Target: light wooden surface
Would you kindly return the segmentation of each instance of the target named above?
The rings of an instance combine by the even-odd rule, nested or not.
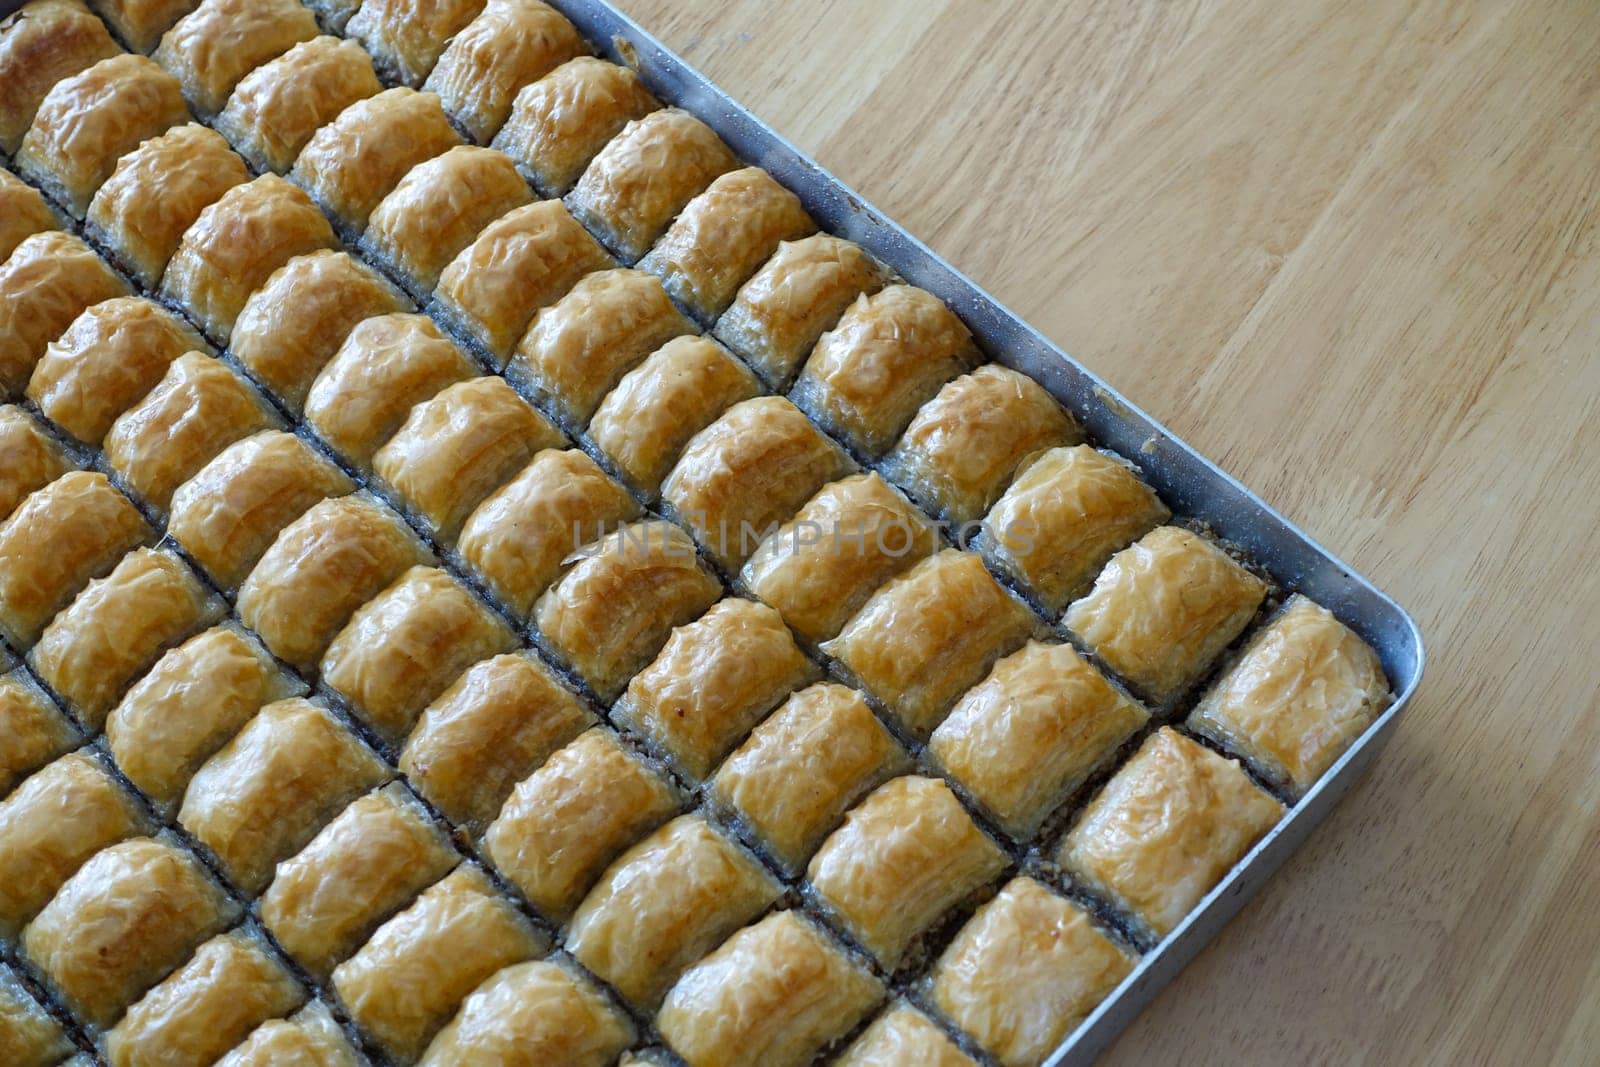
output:
[[[1123,1037],[1110,1063],[1592,1063],[1600,1053],[1600,518],[1600,5],[1593,0],[1015,0],[621,0],[626,10],[802,148],[1404,603],[1420,621],[1431,649],[1426,685],[1378,766],[1278,877]]]

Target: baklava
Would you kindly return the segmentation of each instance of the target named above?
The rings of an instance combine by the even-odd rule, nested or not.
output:
[[[104,26],[79,0],[31,0],[0,22],[0,152],[15,154],[39,106],[55,84],[121,51]]]
[[[58,228],[60,222],[39,191],[6,170],[0,168],[0,263],[4,262],[21,242],[33,234]]]
[[[35,366],[51,342],[57,339],[84,310],[98,303],[128,294],[130,288],[80,238],[58,230],[49,230],[25,238],[0,268],[0,397],[13,398],[23,391]]]
[[[180,79],[186,97],[201,117],[211,117],[222,110],[235,86],[247,74],[302,42],[318,35],[314,15],[297,0],[205,0],[166,32],[152,55],[157,62]]]
[[[91,6],[114,32],[134,50],[141,53],[149,53],[155,48],[163,34],[179,19],[199,6],[200,0],[90,0]]]
[[[56,1019],[36,1000],[11,968],[0,963],[0,1060],[15,1067],[53,1067],[76,1051],[76,1047]]]
[[[267,1021],[256,1028],[245,1040],[217,1062],[217,1067],[279,1067],[285,1063],[313,1067],[363,1067],[368,1062],[355,1046],[324,1003],[318,1001],[302,1009],[289,1019]]]
[[[439,94],[448,113],[480,144],[487,144],[505,123],[517,92],[565,62],[588,51],[588,45],[566,17],[539,0],[489,0],[479,15],[451,40],[423,86]]]
[[[641,118],[662,106],[630,68],[589,56],[579,56],[563,64],[516,95],[508,118],[495,136],[491,146],[507,154],[545,197],[565,196],[595,156],[629,121]]]
[[[0,522],[10,515],[29,495],[77,466],[36,418],[23,408],[13,405],[0,406]]]
[[[935,1023],[919,1010],[906,1002],[900,1002],[878,1016],[835,1062],[838,1067],[978,1067],[978,1062],[970,1056]]]
[[[80,739],[79,729],[24,670],[15,670],[0,677],[0,801],[32,773],[72,748]]]
[[[363,45],[374,57],[386,78],[415,88],[423,83],[444,51],[447,42],[467,26],[485,6],[485,0],[362,0],[360,7],[345,25],[343,32]]]
[[[286,174],[316,131],[334,120],[346,108],[383,90],[368,55],[355,43],[323,35],[300,43],[246,75],[237,85],[214,125],[257,170]]]

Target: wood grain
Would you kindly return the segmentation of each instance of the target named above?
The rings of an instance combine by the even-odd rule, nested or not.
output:
[[[1594,1063],[1600,1043],[1600,656],[1600,285],[1600,7],[1591,0],[1213,0],[834,0],[621,0],[626,10],[808,152],[1408,606],[1430,641],[1430,675],[1395,741],[1373,772],[1250,906],[1125,1035],[1108,1062]]]

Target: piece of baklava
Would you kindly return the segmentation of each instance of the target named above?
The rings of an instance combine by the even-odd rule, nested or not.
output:
[[[55,84],[121,51],[101,21],[86,9],[81,0],[31,0],[0,22],[0,151],[14,155],[42,102]]]
[[[355,487],[347,476],[300,437],[281,431],[265,431],[230,445],[173,493],[167,531],[222,590],[234,591],[285,527],[322,499],[346,495]]]
[[[77,465],[66,455],[61,446],[29,412],[15,405],[0,406],[0,522],[10,515],[31,493],[47,485]]]
[[[999,875],[1009,862],[1005,854],[976,824],[945,782],[927,777],[909,776],[894,779],[879,787],[845,816],[844,823],[827,838],[806,869],[810,889],[817,899],[888,971],[896,970],[917,938],[965,899]]]
[[[155,48],[163,34],[179,19],[199,6],[200,0],[89,0],[90,5],[114,32],[135,51],[148,54]]]
[[[1264,776],[1298,796],[1306,791],[1391,702],[1392,697],[1382,665],[1373,649],[1329,612],[1306,597],[1295,594],[1276,617],[1252,639],[1240,658],[1214,683],[1187,718],[1188,726],[1245,758]]]
[[[368,1062],[356,1048],[326,1005],[319,1001],[311,1004],[288,1019],[268,1021],[257,1027],[245,1040],[217,1062],[217,1067],[282,1067],[285,1063],[300,1067],[363,1067]]]
[[[639,268],[660,275],[668,292],[702,322],[711,323],[732,303],[740,287],[769,259],[781,242],[797,240],[816,232],[816,226],[796,196],[759,167],[747,167],[721,175],[686,205],[671,226],[639,264]]]
[[[320,23],[332,34],[343,35],[348,21],[360,7],[362,0],[304,0],[306,6],[315,13]]]
[[[260,935],[244,928],[206,940],[185,964],[147,992],[104,1037],[103,1048],[110,1067],[143,1067],[150,1064],[211,1064],[263,1022],[288,1014],[304,1003],[306,992]]]
[[[26,779],[0,805],[0,867],[7,875],[0,883],[0,937],[9,941],[33,918],[85,861],[105,848],[149,829],[137,800],[97,757],[83,751],[65,754]]]
[[[356,43],[324,35],[295,45],[282,55],[248,73],[237,85],[214,125],[256,169],[286,174],[316,131],[331,122],[350,105],[373,96],[383,90],[366,52]]]
[[[613,858],[679,810],[679,798],[663,775],[630,752],[610,729],[598,725],[557,751],[536,771],[518,785],[482,838],[484,854],[530,903],[555,920],[566,919]]]
[[[576,562],[536,603],[532,617],[548,647],[604,701],[615,700],[631,677],[650,662],[666,642],[673,628],[695,619],[721,596],[721,585],[699,560],[692,540],[678,527],[662,520],[645,520],[625,526],[575,551]]]
[[[229,924],[238,910],[193,854],[166,838],[141,837],[115,844],[94,855],[68,880],[23,933],[22,950],[69,1009],[91,1028],[107,1027],[128,1007],[192,954],[196,947]]]
[[[674,819],[618,857],[575,912],[566,936],[566,948],[579,962],[607,982],[636,1007],[645,1010],[655,1007],[680,974],[740,927],[752,920],[779,898],[783,887],[752,857],[696,813]]]
[[[33,234],[59,228],[60,222],[39,191],[6,170],[0,168],[0,263],[4,262],[21,242]]]
[[[941,1028],[908,1002],[902,1001],[884,1012],[855,1040],[835,1062],[836,1067],[978,1067],[977,1062],[957,1045]]]
[[[74,746],[80,738],[79,730],[23,669],[0,676],[0,801],[28,776]]]
[[[347,106],[337,118],[314,133],[299,155],[289,176],[345,229],[358,234],[364,229],[371,213],[414,166],[462,143],[443,111],[438,95],[397,87]]]
[[[362,0],[360,8],[345,26],[344,34],[362,44],[374,57],[387,78],[412,87],[421,85],[435,66],[449,41],[467,26],[484,8],[486,0]]]
[[[656,1022],[663,1037],[691,1067],[731,1067],[758,1062],[763,1067],[805,1067],[832,1043],[850,1032],[883,998],[883,986],[864,966],[852,959],[834,939],[798,911],[780,911],[740,931],[682,976],[665,1000]]]
[[[401,428],[413,406],[429,399],[450,385],[479,375],[475,363],[425,315],[394,312],[359,322],[312,384],[306,396],[304,411],[306,421],[335,452],[357,468],[369,468],[374,453]]]
[[[90,580],[109,571],[128,550],[146,540],[150,532],[137,508],[99,472],[69,471],[25,499],[0,527],[0,632],[17,648],[28,648],[57,611],[68,604]]]
[[[84,310],[103,301],[129,294],[128,285],[78,237],[56,229],[28,236],[0,267],[0,397],[11,398],[21,393],[50,342],[55,341]]]
[[[390,270],[415,295],[423,299],[432,292],[443,269],[495,219],[532,201],[532,192],[507,156],[488,148],[458,146],[415,166],[372,212],[360,244],[369,256]]]
[[[177,80],[150,59],[142,55],[124,54],[110,57],[56,84],[41,104],[15,158],[19,171],[57,199],[75,218],[82,219],[94,194],[111,174],[119,158],[143,142],[191,119]]]
[[[639,503],[581,450],[546,450],[536,454],[517,476],[482,502],[464,524],[456,547],[469,568],[517,617],[525,617],[562,568],[570,552],[639,517]]]
[[[204,211],[185,234],[162,279],[162,294],[187,309],[198,324],[211,336],[225,344],[248,298],[291,258],[319,249],[335,247],[337,242],[328,221],[302,190],[276,175],[269,174],[231,189]]]
[[[467,997],[456,1016],[435,1038],[420,1061],[424,1067],[453,1067],[460,1064],[496,1064],[502,1067],[542,1067],[554,1063],[567,1067],[609,1067],[635,1036],[634,1026],[592,982],[575,969],[550,959],[513,965],[492,976]]]
[[[603,400],[590,423],[587,435],[631,484],[647,496],[653,498],[690,439],[733,404],[756,396],[762,391],[752,372],[714,341],[704,337],[691,335],[674,338],[629,372]]]
[[[407,735],[420,712],[472,663],[515,647],[515,635],[476,596],[445,571],[432,567],[415,566],[404,573],[390,586],[358,609],[330,645],[319,666],[323,682],[347,701],[351,712],[387,743],[396,744]]]
[[[653,662],[634,677],[613,710],[614,721],[642,735],[689,779],[702,780],[786,695],[816,679],[820,671],[800,650],[778,612],[763,604],[735,597],[719,602],[697,620],[675,630]]]
[[[588,44],[564,16],[540,0],[488,0],[481,13],[451,40],[423,87],[439,94],[448,113],[480,144],[487,144],[497,134],[510,113],[514,97],[521,88],[541,78],[561,64],[588,51]]]
[[[454,824],[475,832],[493,819],[517,783],[539,768],[547,758],[597,720],[580,699],[531,652],[501,654],[471,666],[423,711],[397,762],[410,783]]]
[[[201,117],[211,117],[222,110],[235,86],[247,74],[301,42],[314,38],[318,32],[314,15],[297,0],[206,0],[167,31],[152,54],[155,61],[178,77],[189,101]]]
[[[557,412],[573,431],[583,429],[602,400],[623,375],[672,338],[694,332],[693,324],[675,307],[657,277],[634,269],[598,271],[583,278],[560,300],[540,311],[517,347],[505,373],[541,405]]]
[[[933,971],[931,997],[941,1012],[974,1038],[1005,1067],[1037,1067],[1128,974],[1137,960],[1124,948],[1096,927],[1087,912],[1029,877],[1017,877],[971,918],[944,952]]]
[[[299,697],[274,702],[260,709],[238,734],[206,761],[190,780],[177,821],[216,857],[219,867],[234,885],[250,896],[259,893],[271,878],[275,866],[303,848],[333,815],[355,797],[392,775],[357,737],[323,708]]]
[[[332,985],[358,1027],[397,1064],[413,1063],[477,985],[503,968],[539,956],[546,946],[542,937],[508,899],[499,893],[480,869],[465,864],[423,893],[410,907],[385,923],[357,954],[334,969]]]
[[[104,454],[108,465],[137,497],[164,514],[176,490],[230,444],[260,431],[280,427],[280,419],[246,380],[221,361],[194,351],[174,359],[163,378],[141,401],[119,416],[104,440]]]
[[[0,963],[0,1061],[15,1067],[54,1067],[76,1051],[76,1047],[55,1018],[36,1000],[11,968]]]
[[[1065,625],[1116,672],[1157,705],[1175,699],[1206,672],[1220,654],[1247,626],[1266,597],[1266,584],[1214,544],[1199,535],[1179,527],[1160,526],[1112,557],[1088,594],[1071,605],[1063,619]]]
[[[979,556],[951,548],[922,561],[878,590],[837,636],[820,647],[835,658],[915,736],[923,739],[941,722],[953,701],[965,690],[980,681],[999,658],[1017,649],[1040,628],[1038,618],[990,575]]]
[[[1027,464],[988,514],[975,545],[997,568],[1021,585],[1054,616],[1087,589],[1110,556],[1170,517],[1170,510],[1124,461],[1084,445],[1050,449]]]
[[[116,261],[148,289],[155,289],[184,236],[204,210],[220,199],[227,191],[251,180],[247,165],[217,132],[192,122],[146,141],[123,157],[91,202],[86,216],[87,231],[110,250]]]
[[[492,358],[497,368],[503,367],[537,312],[564,297],[583,276],[615,266],[613,260],[559,200],[536,202],[511,211],[491,223],[443,269],[434,292],[434,309],[457,329],[473,338]]]
[[[662,106],[632,69],[586,55],[568,61],[517,93],[507,119],[493,139],[493,147],[506,153],[544,196],[558,197],[567,193],[593,159],[629,121],[643,117]]]
[[[739,402],[690,440],[662,486],[662,499],[694,532],[701,545],[725,567],[735,570],[779,524],[788,520],[820,487],[849,470],[849,459],[787,399],[767,396]]]
[[[34,368],[26,393],[45,415],[79,441],[98,447],[117,418],[159,384],[172,361],[184,353],[207,348],[197,334],[172,313],[145,297],[118,297],[92,305],[76,318],[59,339],[50,343]]]
[[[219,617],[223,607],[182,560],[171,551],[142,548],[129,553],[107,576],[94,580],[50,622],[29,654],[32,665],[42,680],[66,701],[81,721],[97,730],[127,688],[166,650]]]
[[[965,694],[933,734],[928,749],[931,756],[976,799],[1005,832],[1020,841],[1036,833],[1046,818],[1096,771],[1108,764],[1123,743],[1148,721],[1149,712],[1115,688],[1070,645],[1032,642],[997,663],[986,679]]]
[[[547,419],[524,401],[503,378],[487,375],[448,386],[431,399],[414,405],[404,424],[373,457],[373,470],[394,492],[404,506],[420,518],[431,534],[445,541],[453,541],[462,524],[484,499],[515,476],[540,450],[562,447],[566,439]]]
[[[709,784],[711,803],[735,816],[736,821],[790,874],[802,870],[819,844],[863,794],[906,765],[906,755],[855,690],[826,681],[797,692],[752,732],[744,744],[728,757]]]
[[[755,595],[775,607],[798,633],[815,644],[832,638],[883,584],[932,555],[939,545],[938,534],[924,516],[875,472],[849,477],[822,487],[786,524],[767,536],[741,570],[743,581]]]
[[[235,625],[221,625],[205,631],[167,652],[127,693],[105,721],[106,740],[120,771],[161,810],[176,806],[195,771],[242,728],[263,705],[298,693],[304,688],[279,669],[259,643]]]
[[[299,412],[317,375],[331,361],[357,324],[367,319],[411,310],[411,305],[397,289],[366,264],[341,251],[321,250],[289,260],[252,294],[237,318],[231,340],[231,354],[291,411]]]
[[[453,868],[460,858],[443,831],[401,783],[392,783],[351,803],[296,855],[279,864],[274,878],[259,900],[259,917],[285,952],[318,981],[325,981],[335,966],[355,952],[380,925]]]
[[[1166,726],[1150,736],[1094,798],[1062,842],[1056,858],[1074,880],[1116,906],[1146,938],[1157,939],[1170,932],[1282,816],[1283,806],[1253,783],[1242,767]]]

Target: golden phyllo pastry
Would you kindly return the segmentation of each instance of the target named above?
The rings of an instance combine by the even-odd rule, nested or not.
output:
[[[974,915],[942,955],[933,973],[932,999],[940,1011],[973,1037],[1005,1067],[1037,1067],[1131,970],[1137,959],[1095,926],[1086,911],[1029,877],[1018,877]]]
[[[1111,558],[1089,594],[1073,604],[1062,619],[1066,626],[1112,669],[1157,704],[1172,701],[1197,680],[1251,621],[1266,596],[1266,584],[1207,539],[1179,527],[1161,526]]]
[[[137,52],[148,53],[154,49],[164,33],[179,19],[199,6],[200,0],[89,0],[91,6],[117,35]]]
[[[143,142],[191,119],[177,80],[150,59],[140,55],[122,54],[104,60],[56,84],[41,104],[16,155],[19,171],[56,198],[76,218],[82,219],[95,192],[112,173],[119,158]]]
[[[229,191],[204,211],[185,234],[162,279],[162,294],[183,306],[210,336],[225,344],[248,298],[279,268],[295,256],[337,244],[326,218],[299,188],[270,173]]]
[[[460,858],[441,829],[401,783],[393,783],[352,802],[295,856],[279,864],[273,880],[260,899],[259,917],[284,951],[317,980],[325,981],[334,967],[355,952],[381,924],[454,867]]]
[[[0,406],[0,522],[10,515],[31,493],[47,485],[75,466],[60,446],[37,419],[24,409],[14,405]]]
[[[335,969],[331,983],[356,1024],[396,1063],[414,1063],[475,987],[504,967],[539,956],[546,947],[543,938],[477,867],[464,865],[425,892],[410,907],[384,924],[358,953]]]
[[[362,0],[360,7],[344,28],[345,35],[363,44],[375,58],[386,77],[412,87],[421,85],[443,53],[447,42],[467,26],[484,8],[486,0]]]
[[[410,310],[410,304],[398,290],[368,266],[342,251],[320,250],[289,260],[252,294],[239,315],[231,339],[230,353],[289,410],[299,412],[315,378],[335,355],[358,323],[370,318]]]
[[[716,134],[702,121],[679,108],[664,108],[628,123],[589,164],[567,200],[575,215],[626,263],[635,262],[655,243],[675,217],[717,177],[738,167],[738,160]]]
[[[625,375],[603,401],[589,424],[588,436],[633,486],[652,498],[689,440],[733,404],[760,394],[760,386],[749,370],[713,340],[698,336],[681,336],[670,341]]]
[[[1123,460],[1084,445],[1048,450],[1026,465],[989,513],[976,543],[987,559],[1022,586],[1053,615],[1088,589],[1096,575],[1113,554],[1170,517],[1169,509]]]
[[[862,795],[906,764],[906,754],[870,710],[859,692],[826,681],[797,692],[752,732],[747,741],[726,760],[708,786],[712,803],[733,814],[761,848],[773,855],[785,872],[801,871],[823,839]]]
[[[1115,905],[1147,937],[1157,939],[1169,933],[1283,815],[1283,805],[1254,784],[1238,763],[1225,758],[1167,727],[1151,735],[1093,799],[1061,844],[1057,859],[1076,882]]]
[[[1298,795],[1303,794],[1388,706],[1392,698],[1382,665],[1373,649],[1325,609],[1299,594],[1292,596],[1280,614],[1252,639],[1241,657],[1211,687],[1187,719],[1189,726],[1244,757],[1262,774]]]
[[[175,806],[195,771],[252,718],[263,705],[304,689],[279,670],[259,643],[233,624],[210,628],[167,652],[126,694],[104,725],[109,748],[123,774],[161,809]]]
[[[286,1063],[298,1067],[362,1067],[366,1062],[327,1007],[320,1002],[314,1002],[289,1019],[268,1021],[256,1028],[249,1037],[217,1062],[218,1067],[281,1067]]]
[[[923,739],[942,721],[952,702],[965,690],[982,679],[996,660],[1016,649],[1041,626],[1030,610],[993,579],[977,555],[951,548],[921,562],[877,591],[837,637],[821,645],[824,652],[834,657],[892,712],[899,723],[912,734]]]
[[[227,447],[172,494],[168,532],[221,589],[235,589],[284,528],[320,500],[350,493],[354,484],[328,460],[297,436],[282,431],[264,431]]]
[[[0,963],[0,1061],[16,1067],[53,1067],[76,1051],[76,1047],[57,1021],[33,996],[10,968]]]
[[[680,978],[669,994],[656,1019],[661,1035],[691,1067],[734,1067],[757,1063],[765,1067],[805,1067],[832,1043],[851,1031],[884,996],[881,984],[826,933],[796,911],[782,911],[740,931]]]
[[[610,729],[599,725],[553,754],[537,771],[519,783],[483,839],[484,854],[529,902],[551,918],[565,919],[615,856],[679,810],[679,798],[663,775],[630,752]]]
[[[1069,645],[1032,642],[998,662],[985,680],[967,692],[933,734],[927,751],[979,802],[1004,831],[1020,841],[1032,837],[1046,818],[1095,772],[1109,763],[1121,745],[1148,721],[1148,712],[1113,686]]]
[[[0,801],[29,775],[75,745],[80,737],[78,729],[23,669],[0,676]]]
[[[478,375],[475,363],[425,315],[396,313],[363,320],[352,329],[332,360],[319,372],[305,400],[305,420],[334,451],[355,467],[369,468],[374,453],[402,427],[414,405],[426,401],[449,385]]]
[[[692,325],[673,304],[657,277],[636,270],[620,269],[592,273],[578,282],[563,298],[538,313],[507,368],[507,374],[540,403],[556,411],[572,429],[582,430],[604,397],[628,371],[673,337],[694,332]]]
[[[221,198],[226,191],[251,180],[246,164],[217,132],[192,122],[146,141],[123,157],[90,204],[86,218],[88,231],[110,249],[116,261],[147,288],[155,289],[183,237],[205,209]]]
[[[164,378],[138,403],[117,418],[103,444],[108,465],[135,495],[157,510],[165,512],[175,490],[229,445],[258,431],[279,427],[280,421],[256,391],[239,374],[217,359],[192,351],[170,363]]]
[[[65,606],[90,580],[109,571],[126,552],[146,539],[150,532],[135,506],[99,472],[69,471],[25,499],[0,527],[0,631],[16,648],[30,647],[52,615]]]
[[[0,263],[4,262],[22,241],[33,234],[57,228],[60,222],[39,191],[6,170],[0,168]]]
[[[561,64],[588,51],[587,43],[564,16],[540,0],[489,0],[480,14],[453,38],[428,77],[425,88],[439,94],[448,113],[480,144],[487,144],[503,126],[518,90],[542,77]]]
[[[20,394],[49,343],[56,340],[87,307],[127,294],[130,288],[80,238],[54,229],[28,236],[0,267],[0,396],[11,398]]]
[[[407,570],[389,587],[358,609],[329,647],[320,664],[322,682],[346,699],[353,714],[390,744],[404,739],[422,710],[472,663],[515,647],[516,641],[508,627],[465,587],[443,570],[419,566]]]
[[[822,487],[788,523],[767,536],[742,569],[743,580],[753,593],[779,610],[787,623],[808,640],[816,644],[832,638],[881,585],[933,554],[938,545],[938,534],[922,514],[876,473],[852,476]]]
[[[454,824],[476,831],[494,818],[518,781],[535,771],[554,752],[596,721],[594,715],[534,654],[527,652],[501,654],[471,666],[423,711],[397,762],[410,783]]]
[[[674,631],[657,658],[634,678],[613,710],[613,720],[643,736],[689,778],[700,780],[774,708],[791,692],[813,680],[821,672],[802,653],[776,610],[752,601],[732,597],[719,602],[697,620]]]
[[[632,69],[589,56],[581,56],[568,61],[517,94],[509,117],[493,140],[493,147],[508,154],[544,196],[557,197],[566,194],[598,152],[631,120],[641,118],[661,106]]]
[[[8,17],[0,20],[0,152],[15,154],[37,111],[53,85],[121,51],[99,19],[89,12],[80,0],[30,0]]]
[[[367,53],[354,43],[323,35],[297,44],[282,55],[254,69],[240,81],[214,124],[257,169],[286,174],[316,131],[334,120],[347,106],[375,95],[382,89]]]
[[[83,722],[97,730],[125,691],[163,652],[213,621],[223,608],[179,556],[166,550],[138,549],[128,554],[106,577],[94,580],[49,623],[29,655],[40,678],[65,700]]]
[[[618,857],[575,912],[566,936],[566,947],[576,959],[640,1009],[654,1008],[681,972],[776,901],[783,887],[753,858],[696,813],[674,819]]]
[[[245,75],[296,45],[318,35],[314,15],[297,0],[203,0],[198,8],[178,21],[162,38],[152,57],[182,81],[184,94],[202,118],[221,112],[233,89]]]
[[[888,971],[896,970],[916,939],[977,890],[998,876],[1009,862],[1004,852],[975,824],[947,784],[937,779],[912,776],[897,778],[878,788],[846,816],[844,823],[828,837],[806,870],[810,892]]]
[[[148,829],[137,801],[100,760],[84,751],[63,755],[25,780],[0,805],[0,861],[7,876],[0,883],[0,936],[10,941],[49,901],[86,860],[109,846]]]
[[[737,568],[780,523],[787,521],[814,492],[849,469],[849,459],[787,399],[768,396],[739,402],[691,439],[662,486],[662,498],[712,556],[731,570]]]
[[[105,1059],[113,1067],[143,1067],[150,1064],[210,1064],[265,1021],[286,1015],[305,1001],[306,993],[263,939],[245,928],[211,938],[199,947],[189,961],[145,994],[104,1038]]]
[[[614,261],[558,200],[532,203],[511,211],[486,226],[471,245],[460,252],[441,273],[433,295],[435,310],[461,332],[467,334],[502,368],[537,311],[559,300],[585,275],[614,266]]]
[[[544,1067],[553,1063],[569,1067],[608,1067],[636,1035],[632,1024],[592,982],[571,967],[547,960],[517,964],[503,969],[478,987],[463,1003],[455,1018],[437,1035],[420,1062],[427,1067],[455,1067],[460,1064],[496,1064],[505,1067]]]
[[[351,732],[324,709],[302,698],[291,698],[263,706],[248,724],[192,776],[177,821],[214,855],[222,871],[233,884],[249,895],[258,894],[271,878],[275,865],[299,852],[343,805],[389,776],[382,764]]]
[[[435,95],[397,86],[348,106],[338,117],[315,133],[295,161],[290,177],[344,228],[357,233],[363,230],[372,211],[416,164],[428,160],[461,143]]]
[[[189,957],[197,946],[228,925],[238,910],[193,854],[168,839],[140,837],[107,848],[93,856],[68,880],[24,932],[21,949],[69,1009],[91,1028],[106,1028],[129,1006]]]
[[[402,504],[418,516],[434,536],[451,542],[467,517],[487,496],[514,477],[537,452],[565,444],[564,436],[500,377],[484,376],[448,386],[431,399],[416,404],[399,430],[373,457],[373,471],[391,487]]]
[[[902,1001],[883,1013],[850,1045],[835,1063],[839,1067],[978,1067],[977,1062],[957,1045],[941,1028],[915,1007]]]

